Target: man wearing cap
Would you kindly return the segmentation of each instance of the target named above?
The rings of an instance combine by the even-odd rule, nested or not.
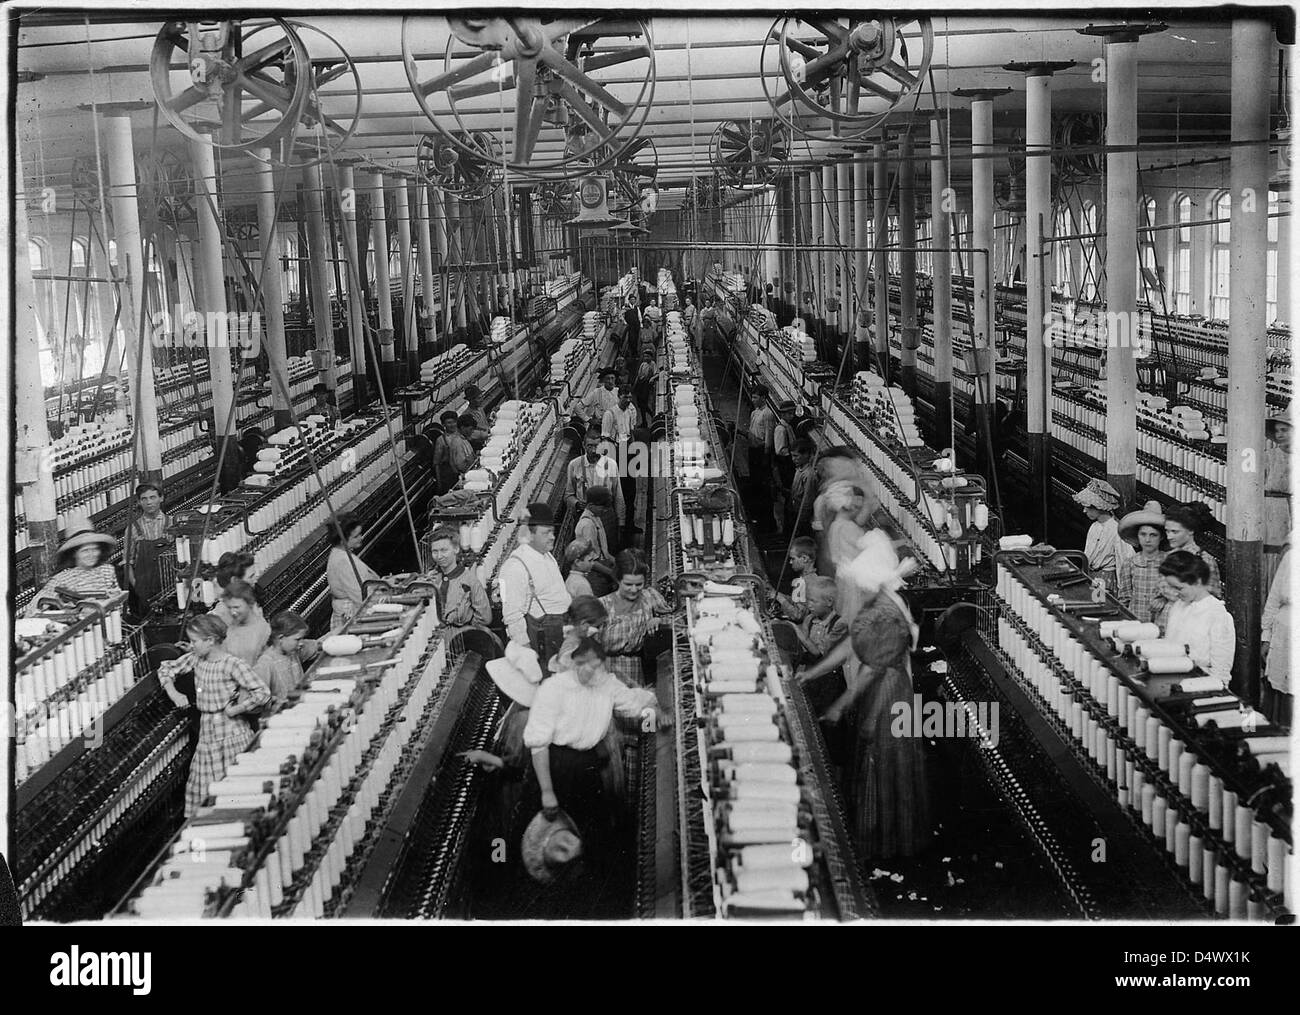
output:
[[[776,415],[768,401],[768,389],[763,384],[755,384],[751,389],[750,398],[752,409],[749,417],[748,430],[749,441],[748,450],[751,482],[762,490],[771,480],[775,435]]]
[[[571,601],[557,562],[551,552],[555,542],[555,519],[548,504],[537,502],[529,505],[518,529],[518,544],[502,564],[498,578],[504,625],[511,640],[531,644],[540,659],[549,660],[559,649],[563,639],[564,615]]]
[[[622,519],[624,510],[623,497],[617,462],[602,452],[600,435],[594,430],[589,430],[583,438],[584,453],[570,461],[566,469],[566,508],[570,511],[581,511],[587,500],[587,491],[596,484],[609,488],[613,500],[615,519]],[[612,546],[617,544],[616,533],[607,532]]]
[[[594,425],[597,429],[601,426],[606,411],[617,406],[618,396],[615,386],[617,374],[613,369],[606,369],[601,371],[599,376],[600,384],[585,396],[574,413],[584,420],[590,429]]]
[[[36,594],[23,612],[23,616],[30,616],[40,611],[43,602],[60,602],[60,593],[64,591],[101,600],[121,591],[114,567],[108,561],[108,555],[115,549],[117,540],[112,536],[94,531],[88,514],[70,513],[65,526],[66,538],[59,548],[57,556],[58,570]]]
[[[605,412],[602,429],[604,439],[618,443],[621,462],[628,463],[631,459],[631,446],[640,415],[631,400],[631,390],[625,386],[619,390],[618,405]],[[642,530],[634,524],[637,483],[635,475],[622,475],[620,481],[624,511],[621,517],[625,534],[635,534]],[[632,471],[625,467],[624,472]]]
[[[658,372],[656,368],[656,353],[652,350],[647,348],[642,354],[641,362],[638,367],[632,385],[633,394],[638,409],[646,421],[652,417],[652,397],[654,389],[654,383]]]
[[[464,393],[467,404],[463,414],[473,417],[476,429],[490,434],[491,427],[486,414],[481,405],[481,392],[477,386],[471,384],[465,388]]]

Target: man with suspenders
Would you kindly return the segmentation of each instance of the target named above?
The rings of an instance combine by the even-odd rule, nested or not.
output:
[[[552,552],[555,539],[555,515],[546,503],[529,504],[518,529],[518,544],[501,566],[498,579],[504,625],[511,641],[530,644],[536,651],[543,667],[559,651],[563,638],[564,616],[572,600]]]

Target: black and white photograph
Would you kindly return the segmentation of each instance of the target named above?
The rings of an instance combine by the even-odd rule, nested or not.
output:
[[[49,927],[32,976],[51,985],[149,988],[149,963],[117,962],[61,929],[103,924],[121,936],[155,925],[552,925],[1086,925],[1129,931],[1094,969],[1113,995],[1131,987],[1250,988],[1260,961],[1212,942],[1211,931],[1292,924],[1296,910],[1292,783],[1292,129],[1295,11],[1290,6],[721,8],[59,5],[6,5],[4,473],[10,492],[1,849],[12,880],[4,922]],[[1195,928],[1192,951],[1158,934]]]

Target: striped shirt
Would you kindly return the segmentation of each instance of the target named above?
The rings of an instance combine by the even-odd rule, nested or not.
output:
[[[24,611],[24,616],[32,616],[38,612],[38,605],[42,598],[57,598],[56,589],[63,589],[82,595],[90,595],[106,598],[121,591],[117,581],[116,572],[111,564],[103,563],[90,568],[74,567],[65,569],[57,573],[40,589]]]

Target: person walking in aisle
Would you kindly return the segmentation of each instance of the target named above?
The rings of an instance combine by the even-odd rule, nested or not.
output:
[[[498,589],[502,605],[503,621],[510,640],[531,645],[542,662],[551,658],[558,650],[563,638],[564,615],[572,600],[552,551],[555,540],[555,518],[548,504],[537,502],[527,506],[517,529],[518,544],[502,564],[498,577]]]

